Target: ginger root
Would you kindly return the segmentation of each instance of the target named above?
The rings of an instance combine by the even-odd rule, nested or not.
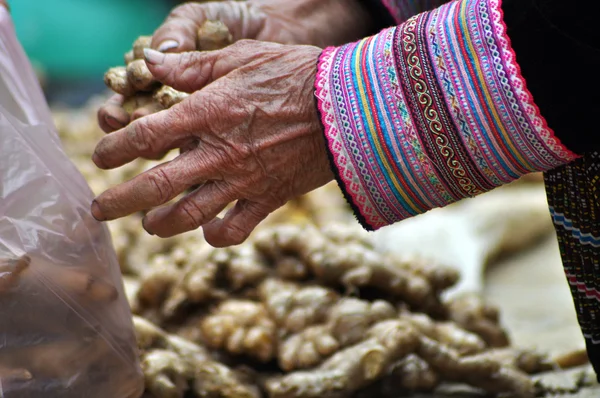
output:
[[[402,392],[431,392],[437,388],[440,382],[440,376],[431,368],[427,362],[415,354],[411,353],[390,366],[386,375],[381,379],[356,394],[356,398],[369,398],[375,396],[381,398],[396,398],[402,395]]]
[[[176,90],[168,86],[164,85],[154,93],[153,98],[162,108],[167,109],[179,103],[190,95],[187,93]]]
[[[5,292],[9,290],[13,287],[18,283],[19,275],[25,271],[30,266],[31,262],[31,257],[25,255],[15,260],[6,260],[0,261],[0,294]]]
[[[139,36],[134,42],[132,51],[133,59],[136,60],[144,59],[144,49],[151,47],[152,37],[150,36]]]
[[[334,305],[328,313],[326,324],[309,327],[303,331],[287,338],[280,344],[278,357],[280,366],[283,370],[288,371],[313,367],[321,362],[339,349],[361,341],[371,326],[377,322],[396,317],[396,311],[392,305],[384,301],[376,301],[372,303],[354,298],[343,298]]]
[[[441,343],[446,345],[455,350],[461,355],[474,354],[482,351],[486,349],[486,343],[477,335],[461,328],[453,322],[436,322],[425,314],[412,313],[408,312],[401,312],[401,318],[409,322],[419,331],[424,335]]]
[[[134,323],[138,344],[144,351],[143,358],[151,358],[147,366],[143,368],[148,386],[153,384],[155,391],[173,394],[182,391],[192,391],[196,396],[205,397],[238,398],[260,398],[260,393],[255,387],[245,384],[233,370],[222,364],[213,360],[205,349],[193,343],[174,335],[168,334],[163,330],[142,318],[134,316]],[[180,383],[182,378],[186,383],[183,387]],[[169,357],[163,359],[159,355],[166,355]],[[183,397],[183,394],[168,396]]]
[[[306,371],[296,371],[283,376],[271,378],[267,381],[265,386],[270,398],[338,398],[347,397],[372,383],[383,376],[390,365],[397,360],[414,351],[418,345],[418,335],[411,327],[404,322],[396,320],[390,320],[378,323],[370,329],[365,340],[336,353],[317,368]]]
[[[153,87],[157,84],[157,82],[147,66],[145,60],[141,59],[136,59],[128,64],[126,67],[127,78],[132,86],[136,91],[152,91]]]
[[[499,322],[499,316],[497,308],[483,302],[483,300],[479,295],[473,294],[465,294],[455,297],[446,303],[448,318],[463,328],[477,334],[485,341],[488,346],[499,348],[509,346],[509,338],[506,331],[502,328]]]
[[[396,266],[385,257],[361,243],[355,242],[349,242],[343,245],[337,244],[314,227],[306,226],[285,225],[257,232],[255,238],[256,246],[274,263],[282,255],[294,255],[301,259],[309,268],[314,278],[323,283],[330,285],[344,286],[350,289],[374,288],[382,294],[403,300],[415,308],[436,314],[442,309],[439,299],[428,280],[423,277],[405,269]]]
[[[454,350],[428,337],[421,336],[417,354],[427,362],[445,380],[464,383],[495,393],[514,393],[520,397],[526,398],[535,396],[535,387],[533,381],[523,372],[511,366],[505,366],[499,358],[484,353],[462,357]]]
[[[126,97],[134,95],[136,91],[133,85],[128,78],[127,71],[126,67],[119,66],[111,68],[105,73],[104,77],[104,81],[107,86],[113,91]]]
[[[270,319],[266,310],[262,304],[246,300],[232,300],[223,301],[212,314],[203,319],[200,326],[204,340],[208,346],[218,349],[224,349],[231,354],[240,355],[247,355],[264,362],[270,361],[274,356],[276,351],[277,331],[275,323]]]
[[[124,55],[125,66],[119,66],[111,68],[105,73],[104,81],[108,88],[115,92],[124,96],[127,112],[132,115],[144,116],[171,107],[187,98],[189,94],[158,83],[148,68],[144,56],[144,49],[151,47],[152,36],[140,36],[134,42],[131,50]],[[197,30],[197,50],[216,50],[224,47],[232,43],[232,36],[227,26],[220,21],[207,21]],[[136,98],[145,95],[144,93],[150,94],[142,102]]]
[[[182,398],[188,389],[187,379],[191,376],[189,367],[187,367],[184,359],[174,352],[160,349],[155,349],[143,355],[141,364],[145,379],[146,389],[157,398]]]
[[[312,285],[303,286],[271,278],[262,282],[258,289],[259,296],[271,316],[280,328],[287,332],[293,333],[301,331],[307,327],[321,322],[325,320],[328,312],[339,297],[334,291],[320,286]]]
[[[229,45],[233,42],[233,38],[227,26],[222,21],[212,21],[208,20],[198,29],[197,36],[197,49],[201,51],[209,51],[221,49]]]

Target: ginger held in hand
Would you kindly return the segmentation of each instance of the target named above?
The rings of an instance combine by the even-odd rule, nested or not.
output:
[[[148,36],[141,36],[133,43],[133,49],[124,55],[126,66],[111,67],[104,76],[104,82],[111,90],[125,97],[123,107],[131,117],[137,110],[147,108],[142,115],[156,112],[163,109],[167,109],[187,98],[190,94],[178,91],[170,87],[159,84],[149,70],[144,59],[144,49],[150,48],[152,38]],[[232,43],[233,38],[226,25],[219,21],[212,21],[208,20],[197,31],[197,51],[210,51],[220,49]],[[137,98],[142,96],[144,100]]]

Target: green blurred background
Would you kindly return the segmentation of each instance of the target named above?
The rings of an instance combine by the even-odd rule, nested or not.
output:
[[[50,102],[74,106],[82,105],[90,96],[105,90],[103,82],[103,74],[110,67],[123,64],[123,54],[130,49],[133,42],[138,36],[151,34],[164,20],[172,8],[181,1],[168,0],[13,0],[9,2],[18,37],[34,66],[42,72],[46,96]]]

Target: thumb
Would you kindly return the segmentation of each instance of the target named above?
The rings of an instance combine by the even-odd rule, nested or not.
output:
[[[201,89],[215,80],[248,63],[257,57],[259,42],[251,41],[240,41],[222,50],[203,52],[164,53],[151,49],[144,49],[145,58],[148,68],[154,77],[163,84],[171,87],[176,90],[191,93]]]

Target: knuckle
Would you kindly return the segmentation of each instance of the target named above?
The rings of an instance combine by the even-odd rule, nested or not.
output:
[[[198,4],[188,2],[177,6],[172,9],[168,16],[169,19],[179,19],[183,18],[187,19],[190,15],[194,15],[197,12]]]
[[[235,245],[243,243],[248,237],[251,231],[247,227],[234,222],[230,222],[225,225],[225,235],[229,243]]]
[[[148,182],[153,188],[156,193],[156,198],[158,202],[162,204],[166,202],[172,198],[174,194],[174,189],[170,179],[166,172],[159,168],[158,169],[150,170],[148,173]]]
[[[152,153],[154,146],[154,135],[147,121],[147,118],[140,118],[133,123],[131,128],[127,130],[128,137],[128,142],[134,151],[143,155]]]
[[[188,230],[194,230],[198,228],[203,225],[206,221],[207,216],[204,211],[195,201],[191,200],[185,200],[180,204],[179,208],[183,218],[183,222],[184,222]]]
[[[184,87],[186,92],[192,92],[199,88],[207,78],[206,70],[211,66],[204,62],[203,59],[199,54],[201,53],[188,52],[181,55],[179,62],[179,72],[173,78],[178,82],[180,86]],[[172,72],[175,73],[175,68]]]

